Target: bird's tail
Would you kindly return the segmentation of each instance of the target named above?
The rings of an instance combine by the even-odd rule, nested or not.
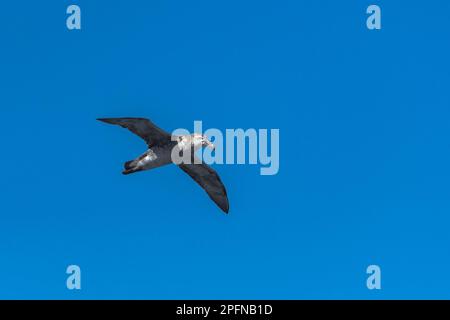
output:
[[[141,171],[141,169],[136,166],[136,162],[135,160],[131,160],[124,163],[124,169],[122,173],[125,175],[133,173],[139,171]]]
[[[124,164],[124,169],[127,170],[132,168],[133,166],[134,168],[134,162],[136,161],[132,160],[129,160],[131,161],[126,161]]]

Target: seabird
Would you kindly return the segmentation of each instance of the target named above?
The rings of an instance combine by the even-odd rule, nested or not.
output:
[[[99,118],[98,120],[110,124],[118,125],[129,130],[140,137],[147,143],[148,149],[147,151],[135,159],[125,162],[123,174],[127,175],[132,173],[155,168],[172,163],[174,163],[171,156],[173,148],[178,148],[179,154],[190,151],[191,158],[189,163],[182,162],[177,165],[193,179],[206,191],[209,196],[217,205],[221,209],[227,214],[229,210],[229,205],[226,190],[221,180],[216,171],[195,156],[195,152],[203,147],[215,148],[205,135],[195,133],[188,135],[174,136],[174,138],[168,133],[158,127],[148,119],[142,118]]]

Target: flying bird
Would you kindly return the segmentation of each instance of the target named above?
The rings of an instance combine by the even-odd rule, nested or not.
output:
[[[99,118],[98,120],[110,124],[118,125],[129,130],[143,139],[147,144],[148,150],[137,158],[124,163],[124,169],[122,173],[126,175],[137,172],[151,169],[173,163],[177,165],[201,186],[220,209],[226,213],[229,211],[229,204],[226,190],[221,180],[216,171],[195,156],[195,152],[203,147],[215,148],[205,135],[195,133],[187,135],[174,136],[159,128],[148,119],[142,118]],[[190,159],[179,163],[172,160],[172,153],[175,147],[179,155],[187,154]]]

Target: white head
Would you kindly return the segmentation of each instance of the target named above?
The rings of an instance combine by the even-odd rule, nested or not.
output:
[[[194,148],[208,147],[212,149],[216,148],[215,147],[214,144],[210,142],[207,136],[205,135],[195,133],[191,135],[192,139],[192,142],[194,146]]]

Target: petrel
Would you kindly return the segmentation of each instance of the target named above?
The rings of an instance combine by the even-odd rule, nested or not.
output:
[[[110,124],[118,125],[129,130],[143,139],[147,144],[148,150],[137,158],[124,163],[124,169],[122,173],[126,175],[137,172],[154,168],[173,163],[177,165],[201,186],[221,210],[228,214],[229,206],[226,189],[216,171],[195,156],[195,152],[205,146],[214,149],[214,146],[205,135],[195,133],[188,135],[173,136],[158,127],[148,119],[142,118],[99,118],[98,120]],[[177,148],[176,152],[181,155],[185,153],[189,155],[190,161],[173,162],[172,155],[174,148]]]

